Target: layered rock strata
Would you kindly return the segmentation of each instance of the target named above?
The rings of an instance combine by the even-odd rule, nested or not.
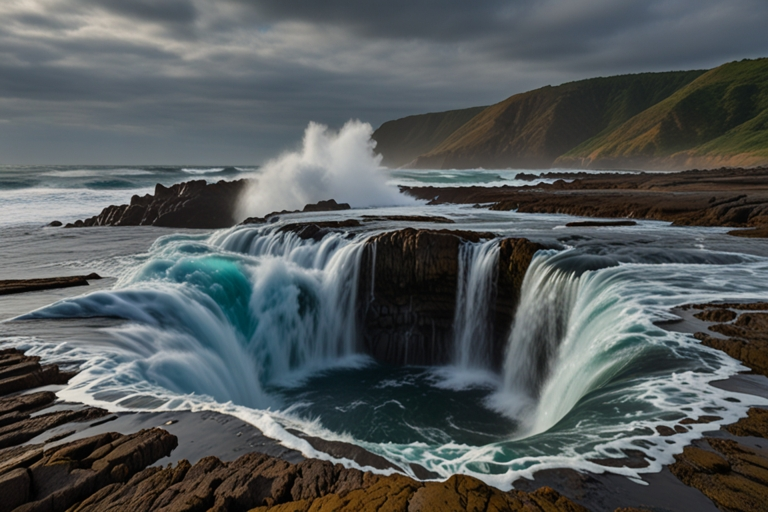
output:
[[[17,392],[36,387],[66,383],[74,374],[69,372],[62,372],[57,365],[39,365],[40,357],[27,356],[15,349],[0,349],[0,395],[4,395]],[[4,409],[0,405],[0,414]]]
[[[437,231],[408,228],[378,235],[367,240],[362,257],[358,293],[364,351],[379,361],[391,364],[407,364],[428,365],[449,363],[453,352],[453,333],[459,274],[459,249],[461,244],[494,238],[495,234],[444,230]],[[523,278],[533,256],[542,246],[524,239],[509,238],[500,241],[497,279],[491,308],[493,321],[492,360],[500,364],[505,338],[517,305]]]

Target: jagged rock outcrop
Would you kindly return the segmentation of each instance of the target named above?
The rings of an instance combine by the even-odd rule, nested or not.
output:
[[[34,445],[28,449],[37,456],[31,464],[22,463],[6,472],[0,474],[0,495],[6,499],[0,500],[0,511],[37,512],[62,512],[107,486],[126,481],[139,471],[170,453],[177,445],[176,437],[161,429],[149,429],[128,436],[116,433],[107,433],[71,442],[44,452],[41,445]]]
[[[675,456],[676,462],[670,466],[671,472],[687,485],[697,488],[716,504],[722,510],[743,512],[762,511],[768,510],[765,498],[768,494],[768,462],[763,449],[752,446],[748,443],[741,443],[733,439],[707,438],[685,448],[683,453]],[[763,428],[761,432],[750,431],[748,435],[765,437],[768,432]]]
[[[443,230],[439,231],[408,228],[375,236],[367,241],[362,257],[358,295],[361,312],[361,328],[365,351],[379,361],[394,364],[443,364],[449,362],[453,352],[453,327],[459,274],[459,248],[462,243],[495,237],[494,233],[483,233]],[[507,328],[511,323],[518,300],[523,277],[534,253],[543,247],[524,239],[505,239],[500,242],[499,271],[493,308],[494,326],[493,361],[499,361]]]
[[[212,229],[231,227],[237,223],[236,214],[237,200],[247,184],[248,180],[225,181],[209,184],[202,180],[195,180],[166,187],[160,184],[156,185],[154,195],[139,196],[134,194],[129,205],[111,206],[104,209],[98,216],[68,224],[64,227],[115,226],[127,226],[150,225],[166,227]]]
[[[747,417],[725,427],[716,438],[708,437],[686,447],[682,453],[675,456],[676,462],[670,466],[670,471],[685,484],[697,488],[722,510],[735,511],[747,511],[768,510],[765,498],[768,494],[768,452],[759,444],[741,437],[768,438],[768,409],[750,408]],[[718,303],[686,306],[700,311],[695,317],[706,322],[716,322],[707,329],[725,337],[718,337],[701,332],[694,334],[703,344],[723,351],[752,368],[757,373],[768,376],[768,303]]]

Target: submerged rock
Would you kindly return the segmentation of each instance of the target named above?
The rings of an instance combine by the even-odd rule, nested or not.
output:
[[[628,226],[635,226],[638,222],[627,220],[623,221],[582,221],[572,222],[566,223],[565,227],[605,227]]]

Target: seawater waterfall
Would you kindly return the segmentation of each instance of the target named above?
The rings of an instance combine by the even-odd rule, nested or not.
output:
[[[568,331],[573,308],[578,293],[579,279],[574,273],[562,270],[550,264],[546,256],[540,255],[534,258],[523,282],[521,299],[509,337],[502,374],[503,380],[502,390],[507,396],[505,407],[512,416],[516,416],[537,403],[544,385],[551,375],[558,358],[560,346]]]
[[[156,242],[150,261],[112,292],[100,292],[58,303],[29,317],[95,316],[108,315],[128,319],[132,323],[114,332],[130,349],[121,364],[140,378],[148,378],[173,391],[198,393],[254,407],[274,404],[264,386],[288,385],[320,369],[346,364],[363,355],[359,340],[358,305],[373,299],[373,278],[366,288],[370,296],[360,297],[361,257],[368,235],[350,237],[342,233],[330,233],[318,240],[304,239],[277,225],[217,232],[205,243],[173,235]],[[559,363],[561,346],[567,338],[582,283],[586,277],[558,268],[556,255],[541,252],[531,263],[522,285],[520,302],[510,332],[501,371],[501,388],[494,399],[495,407],[514,419],[537,405]],[[491,358],[492,310],[498,285],[499,241],[460,242],[457,256],[458,270],[453,332],[451,364],[463,369],[493,370]],[[371,246],[371,264],[376,265],[376,243]],[[560,403],[560,397],[551,397],[550,403]],[[192,377],[188,368],[198,368]]]
[[[491,353],[492,301],[494,297],[498,268],[499,253],[497,239],[478,243],[464,243],[460,245],[458,259],[458,281],[454,325],[454,364],[464,368],[489,368]]]
[[[229,401],[254,407],[265,407],[277,404],[264,390],[265,386],[296,381],[312,371],[341,364],[356,353],[355,305],[357,300],[357,281],[363,240],[349,240],[340,235],[327,236],[319,243],[303,241],[293,233],[267,228],[256,230],[245,229],[217,234],[207,243],[171,236],[160,240],[152,250],[152,257],[139,271],[123,279],[118,290],[98,292],[61,302],[26,316],[32,318],[88,317],[107,316],[127,319],[129,323],[111,331],[122,343],[121,359],[113,363],[124,376],[126,396],[154,394],[162,401],[163,390],[208,395],[221,402]],[[131,387],[137,381],[158,383],[159,387],[151,390],[144,383],[140,391]]]

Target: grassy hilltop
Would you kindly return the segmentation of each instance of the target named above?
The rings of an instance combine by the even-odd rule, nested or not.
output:
[[[385,123],[373,135],[386,165],[422,168],[541,168],[554,167],[672,169],[721,166],[752,166],[768,164],[768,58],[728,63],[712,70],[637,74],[584,80],[518,94],[489,107],[414,116]]]

